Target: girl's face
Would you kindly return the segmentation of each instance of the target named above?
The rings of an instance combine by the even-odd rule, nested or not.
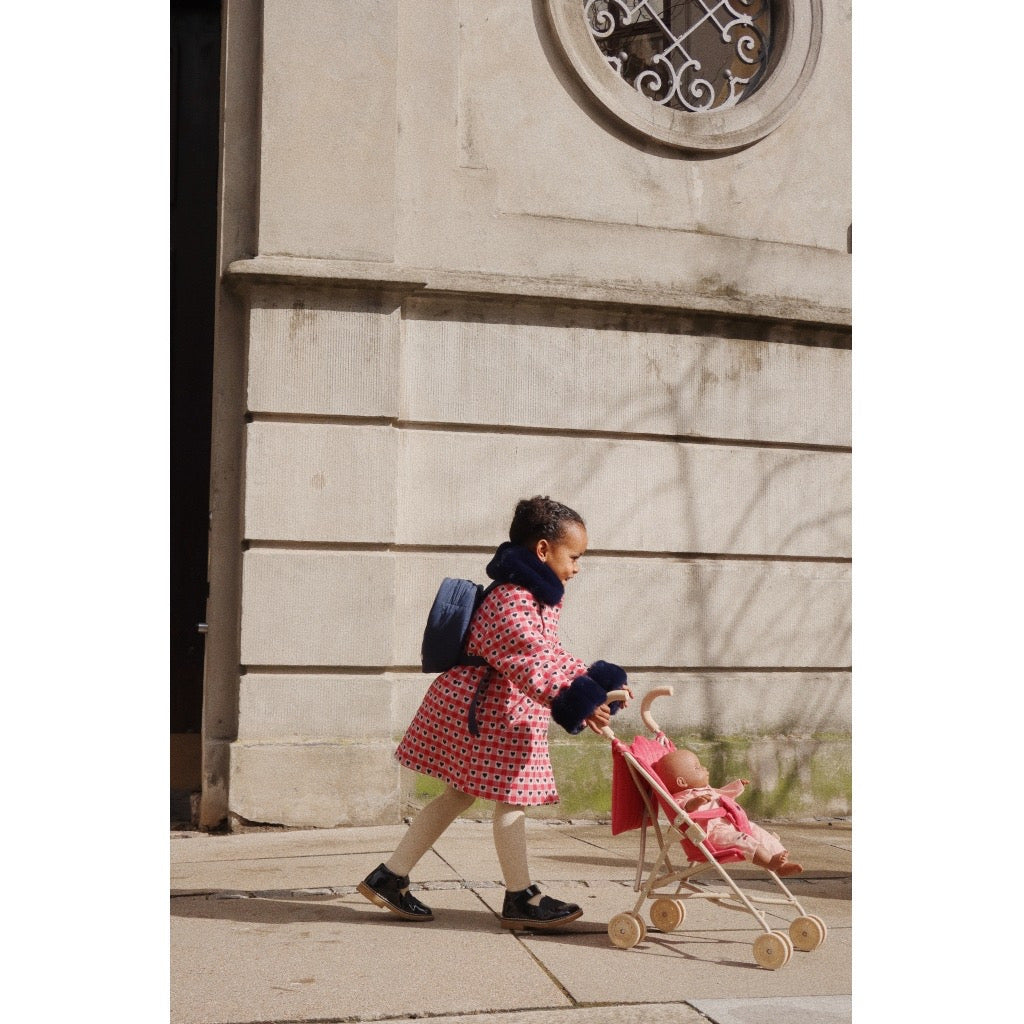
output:
[[[557,541],[550,541],[543,539],[537,542],[535,550],[537,557],[549,567],[563,583],[568,582],[579,570],[579,561],[589,545],[586,528],[576,522],[569,522]]]

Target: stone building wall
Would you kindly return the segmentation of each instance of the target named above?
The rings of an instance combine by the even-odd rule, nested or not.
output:
[[[750,812],[782,818],[850,813],[850,648],[849,5],[828,6],[815,70],[786,120],[758,142],[728,153],[692,154],[628,131],[594,103],[556,43],[548,0],[266,0],[260,5],[227,0],[218,393],[211,558],[203,817],[314,826],[392,822],[435,790],[393,763],[392,749],[431,679],[417,670],[422,622],[441,576],[479,579],[521,496],[548,493],[581,511],[592,545],[567,593],[561,638],[573,654],[624,664],[638,695],[657,684],[675,687],[655,708],[661,727],[709,757],[714,774],[751,778]],[[606,814],[610,751],[597,736],[561,737],[553,728],[553,755],[564,801],[551,814]],[[635,705],[614,723],[625,738],[642,729]]]

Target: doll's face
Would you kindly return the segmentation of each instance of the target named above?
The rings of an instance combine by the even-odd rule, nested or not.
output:
[[[689,788],[704,787],[709,785],[709,773],[692,751],[686,750],[677,750],[666,755],[658,761],[655,767],[657,773],[671,790]]]

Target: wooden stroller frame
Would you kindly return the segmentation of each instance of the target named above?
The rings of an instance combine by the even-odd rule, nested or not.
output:
[[[824,943],[828,929],[820,917],[806,914],[801,904],[777,874],[767,868],[760,868],[772,879],[783,895],[747,895],[705,845],[706,833],[674,799],[657,776],[650,772],[616,736],[608,726],[601,731],[612,742],[614,751],[622,757],[643,803],[640,847],[633,889],[639,894],[632,910],[615,915],[608,924],[608,936],[616,947],[629,950],[645,939],[647,930],[640,912],[646,900],[653,900],[649,916],[653,926],[668,934],[678,928],[685,916],[685,900],[705,899],[723,907],[751,914],[762,930],[752,945],[753,958],[762,968],[777,970],[789,962],[794,949],[810,952]],[[642,698],[641,717],[657,742],[670,749],[667,739],[649,712],[651,702],[659,696],[672,696],[673,688],[666,686],[652,689]],[[773,929],[756,905],[792,906],[799,916],[790,923],[789,934]],[[700,850],[707,861],[688,861],[685,867],[675,868],[669,853],[677,841],[685,857],[684,837]],[[648,830],[653,824],[661,851],[644,882],[643,878]],[[708,871],[715,871],[724,887],[701,887],[693,882],[698,875]],[[662,831],[660,809],[675,812]],[[674,884],[676,890],[668,896],[660,891]]]

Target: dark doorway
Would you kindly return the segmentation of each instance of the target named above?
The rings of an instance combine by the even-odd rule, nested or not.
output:
[[[187,816],[188,796],[200,788],[200,741],[203,689],[205,612],[207,592],[210,450],[214,317],[216,286],[216,239],[220,92],[221,0],[172,0],[170,7],[170,429],[170,709],[172,818]]]

